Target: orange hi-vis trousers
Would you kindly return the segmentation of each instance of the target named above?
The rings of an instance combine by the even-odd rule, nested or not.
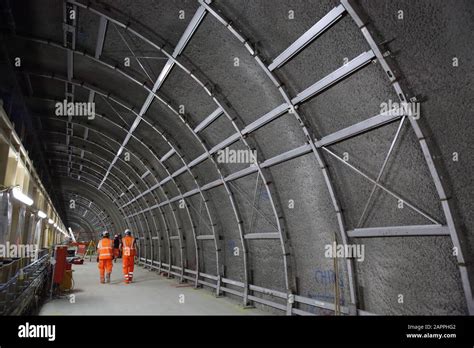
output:
[[[99,267],[101,281],[102,280],[105,278],[105,273],[112,273],[113,261],[112,259],[101,259],[100,258],[98,267]]]
[[[100,271],[100,276],[101,282],[104,282],[105,273],[110,274],[112,271],[113,263],[112,242],[109,238],[104,238],[99,241],[97,248],[98,248],[98,253],[99,263],[98,267]]]
[[[132,282],[133,278],[134,263],[135,249],[135,240],[132,236],[127,236],[122,239],[122,245],[123,253],[122,257],[123,263],[123,272],[126,283]]]
[[[123,270],[124,278],[126,283],[130,282],[133,280],[134,262],[134,256],[123,256],[122,260],[123,262]]]

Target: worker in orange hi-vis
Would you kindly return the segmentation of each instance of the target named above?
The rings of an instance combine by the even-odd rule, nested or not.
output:
[[[102,234],[102,238],[99,242],[97,247],[98,251],[98,259],[99,265],[98,265],[100,272],[100,283],[106,283],[104,282],[110,283],[110,278],[113,266],[113,243],[109,236],[109,232],[105,231]]]
[[[126,285],[127,284],[131,283],[133,279],[134,262],[134,258],[136,253],[136,240],[132,236],[131,231],[127,229],[125,232],[125,236],[122,240],[122,252],[123,272]]]

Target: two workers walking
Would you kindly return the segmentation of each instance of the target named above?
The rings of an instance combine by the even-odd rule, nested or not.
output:
[[[106,231],[102,233],[102,238],[99,242],[97,247],[98,253],[98,261],[99,263],[98,267],[100,272],[100,283],[110,283],[110,278],[112,271],[114,261],[118,256],[116,250],[116,243],[112,240],[110,238],[109,232]],[[127,284],[131,283],[133,279],[134,263],[134,258],[136,254],[136,241],[132,236],[131,231],[127,229],[125,232],[125,237],[121,239],[121,243],[119,245],[119,250],[122,255],[122,265],[125,283]]]

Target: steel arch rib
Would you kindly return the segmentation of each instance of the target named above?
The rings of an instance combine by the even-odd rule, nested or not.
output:
[[[79,202],[79,205],[83,207],[87,207],[90,211],[94,213],[101,222],[104,227],[107,226],[111,227],[111,223],[105,219],[100,215],[104,213],[105,212],[95,205],[93,201],[89,200],[84,197],[71,194],[68,194],[67,198],[75,199],[74,200],[75,202]],[[67,163],[69,162],[65,161],[63,161]]]
[[[112,184],[113,182],[114,187],[113,187],[109,184],[105,185],[110,189],[108,189],[105,191],[109,197],[113,198],[113,194],[110,192],[114,192],[116,189],[120,189],[120,186],[115,183],[116,182],[111,181],[110,183]],[[91,176],[92,176],[92,174],[87,172],[84,172],[80,175],[87,178]],[[100,172],[98,172],[89,167],[86,166],[88,169],[96,173],[100,174]],[[68,166],[58,165],[59,168],[63,167],[67,169],[67,167]],[[123,186],[126,187],[122,181],[121,183]],[[67,170],[66,170],[65,174],[68,174]],[[59,160],[55,160],[58,161],[59,163]],[[78,180],[80,180],[79,177]]]
[[[100,168],[100,169],[104,169],[104,167],[97,163],[83,157],[81,157],[75,154],[70,155],[74,158],[79,158],[80,162],[86,162],[96,166]],[[77,147],[73,145],[68,145],[73,148],[80,149],[86,153],[90,154],[91,155],[96,155],[96,154],[90,151]],[[126,188],[128,187],[119,177],[114,174],[112,174],[115,179],[119,182]],[[64,155],[69,155],[65,152],[59,151],[52,151],[50,150],[46,152],[49,153]],[[60,146],[65,144],[63,144],[56,142],[50,142],[51,144]],[[125,174],[119,167],[118,171],[124,176],[128,178]],[[84,164],[82,163],[80,164],[87,168],[93,168],[89,166],[84,166]],[[55,160],[62,161],[62,159],[53,159],[53,161]],[[97,155],[98,158],[103,159],[103,158]],[[54,134],[58,134],[60,133],[54,132]],[[80,176],[82,174],[76,174]],[[119,208],[121,208],[120,205]]]
[[[101,161],[107,162],[107,160],[93,152],[91,152],[81,148],[78,149],[86,152],[91,155],[98,157]],[[100,145],[85,139],[77,137],[73,137],[80,141],[92,144],[100,149],[101,147]],[[129,183],[135,184],[131,180],[119,167],[115,168],[126,178],[131,182]],[[136,170],[127,163],[125,161],[124,164],[131,168],[128,168],[138,176],[136,177],[141,177]],[[166,217],[162,216],[163,220],[163,225],[167,231],[168,228]],[[132,220],[132,223],[136,226],[130,229],[139,230],[136,220]],[[155,226],[156,230],[158,230],[155,219],[154,215],[150,214],[150,215]],[[128,186],[124,184],[125,189],[122,191],[125,193],[129,192]],[[123,210],[123,205],[118,205],[119,210]],[[95,165],[100,167],[104,169],[104,167],[102,167],[95,162],[94,163]],[[64,144],[56,143],[60,146],[65,146]],[[94,132],[98,131],[92,128],[90,129]],[[60,136],[62,135],[59,133],[54,133]],[[88,161],[87,159],[82,158],[80,159]],[[130,193],[133,198],[133,194],[130,191]],[[122,197],[117,198],[120,200]],[[147,217],[143,214],[144,218]],[[113,173],[111,173],[114,177]]]
[[[105,169],[104,168],[96,162],[94,162],[90,160],[79,156],[75,154],[71,154],[72,158],[76,159],[76,158],[80,160],[81,164],[82,165],[87,168],[91,168],[92,170],[92,167],[88,166],[84,166],[83,162],[86,162],[91,164],[101,169]],[[51,153],[57,155],[69,155],[65,152],[59,151],[52,151],[50,150],[46,153]],[[119,182],[125,186],[123,187],[127,187],[127,185],[119,178],[114,174],[113,175],[115,179]],[[60,146],[63,144],[55,142],[51,142],[51,144]],[[64,159],[56,158],[52,160],[55,161],[64,161]],[[89,154],[93,155],[95,154],[91,152],[86,150],[82,150]],[[73,145],[71,145],[71,147],[79,149],[79,148]],[[119,170],[122,175],[126,175],[120,170]],[[102,159],[100,156],[98,157]],[[79,176],[82,174],[78,174]],[[74,194],[78,195],[77,193]]]
[[[59,165],[58,168],[63,168],[66,170],[62,171],[63,170],[57,171],[57,173],[62,174],[66,177],[76,179],[74,180],[80,181],[86,183],[89,181],[92,183],[97,184],[95,183],[97,182],[92,179],[97,179],[99,178],[90,173],[85,172],[85,174],[81,176],[81,179],[74,178],[68,174],[66,165]],[[103,192],[108,196],[112,195],[113,194],[109,191],[115,189],[108,184],[104,184],[108,188]],[[84,179],[86,180],[81,180]]]
[[[182,121],[186,123],[187,128],[191,131],[194,136],[197,137],[193,130],[181,115],[172,107],[168,104],[160,97],[154,93],[147,87],[134,78],[117,68],[96,58],[91,56],[84,53],[78,52],[68,48],[62,47],[61,45],[53,43],[51,41],[26,37],[23,36],[24,39],[31,40],[39,43],[46,44],[50,46],[74,52],[76,54],[82,54],[82,55],[115,71],[126,77],[135,83],[146,89],[148,92],[153,93],[154,97],[171,109],[174,113],[180,117]],[[216,262],[217,272],[219,275],[219,248],[217,242],[219,238],[216,232],[213,231],[214,237],[215,248],[216,256]],[[196,232],[192,232],[194,237],[196,247],[197,245]],[[200,142],[201,146],[205,147],[203,142],[198,136],[198,141]],[[208,154],[209,157],[216,167],[217,169],[217,165],[214,161],[212,157]],[[212,230],[215,224],[212,221],[212,217],[210,217],[211,225]],[[183,240],[182,235],[179,231],[178,234],[180,237],[180,244]],[[204,203],[207,206],[207,199],[203,198]],[[191,216],[188,209],[188,207],[186,204],[186,209],[188,212],[189,216]],[[72,81],[67,81],[73,85],[77,85]],[[207,207],[206,210],[209,216],[209,208]],[[194,223],[191,223],[191,225],[194,230]],[[184,161],[181,155],[179,156],[184,163]],[[191,170],[186,165],[185,165],[187,170]],[[120,103],[118,104],[124,107],[124,104]],[[198,187],[201,186],[195,181]],[[179,154],[179,152],[175,150],[175,152]],[[199,189],[202,195],[203,195],[202,191]],[[137,114],[132,109],[131,111]],[[39,75],[45,77],[49,76]],[[81,84],[82,87],[86,87],[85,86]],[[177,187],[178,191],[181,190]],[[52,75],[51,78],[55,78]],[[196,177],[191,174],[194,178]],[[115,101],[115,99],[110,99]]]
[[[99,147],[101,145],[79,138],[76,139],[88,142],[95,144],[93,145]],[[156,223],[154,216],[151,213],[152,220],[155,226],[155,228],[157,228]],[[93,128],[90,129],[94,132],[96,132],[100,135],[104,136],[104,135]],[[103,118],[108,120],[109,122],[118,127],[120,127],[112,121],[107,118]],[[107,136],[108,139],[113,142],[117,142],[115,140]],[[60,119],[55,119],[53,120],[64,122],[66,122]],[[138,172],[134,171],[136,173],[137,177],[141,178]],[[78,123],[73,123],[81,126],[85,126]],[[164,225],[167,229],[166,225],[167,227],[166,219]],[[143,214],[143,215],[147,221],[147,217]],[[133,156],[136,156],[141,163],[141,160],[135,155]],[[127,185],[125,191],[123,192],[127,192]],[[134,183],[130,180],[133,185]],[[104,159],[104,161],[106,161],[107,162],[108,161]],[[140,144],[142,144],[140,140]],[[156,197],[155,200],[156,202]],[[151,238],[150,241],[152,240]]]
[[[119,188],[121,187],[114,183],[115,187],[113,187],[109,184],[105,185],[107,186],[107,190],[103,191],[107,194],[108,197],[113,197],[112,191],[113,193],[115,189]],[[80,176],[89,179],[87,180],[94,181],[90,179],[92,178],[98,178],[91,173],[85,172],[84,173],[84,174]],[[67,168],[67,166],[62,165],[58,165],[58,168],[65,168],[66,170],[64,173],[65,174],[70,178],[74,178],[72,176],[68,175]],[[82,180],[80,179],[76,179],[80,181]],[[60,171],[60,173],[62,173],[64,172]],[[96,172],[99,174],[101,173]]]
[[[122,75],[146,90],[162,103],[170,109],[174,114],[178,116],[192,134],[199,142],[206,152],[209,159],[213,162],[220,177],[224,178],[217,164],[209,153],[209,152],[204,143],[182,115],[144,84],[115,66],[113,66],[97,58],[91,56],[83,52],[79,52],[50,41],[41,39],[22,36],[17,36],[39,43],[45,44],[49,46],[73,52],[76,54],[82,55],[121,74]],[[220,247],[216,244],[219,238],[217,233],[213,230],[216,256],[216,261],[217,273],[220,277],[219,254]],[[226,190],[229,198],[233,199],[231,191],[226,184]],[[67,82],[73,85],[78,85],[72,79]],[[236,220],[240,227],[240,214],[235,214],[239,216]],[[231,202],[232,208],[236,207],[235,202]],[[195,245],[198,245],[195,233],[194,232],[195,241]],[[55,76],[50,76],[38,75],[45,77],[55,78]],[[179,232],[180,242],[182,242],[182,236]],[[243,245],[244,255],[246,255],[246,249]],[[242,135],[241,136],[242,141],[247,144]],[[134,110],[130,109],[134,114],[138,116]],[[81,87],[90,88],[83,85],[83,84],[80,84]],[[126,104],[119,103],[123,108]],[[266,186],[267,186],[267,181],[263,178]],[[211,222],[211,229],[215,225]],[[203,198],[203,200],[206,204],[207,199]],[[217,105],[221,107],[221,105],[216,101]],[[232,118],[226,113],[230,120]],[[277,225],[279,221],[276,217]],[[67,79],[59,79],[65,81]],[[185,165],[186,169],[190,169]],[[203,192],[199,189],[203,196]],[[210,211],[207,207],[206,211]],[[185,209],[188,209],[187,204]],[[109,99],[116,101],[116,99]],[[201,186],[197,184],[199,188]],[[193,222],[191,225],[194,226]],[[234,125],[236,124],[232,121]]]
[[[100,145],[97,144],[88,140],[72,136],[77,140],[91,144],[101,149]],[[88,151],[84,149],[78,148],[79,150],[83,150],[88,152],[98,157],[102,160],[104,160],[105,159],[96,154]],[[59,136],[62,136],[62,133],[56,132],[48,132]],[[139,230],[138,225],[135,220],[134,222],[136,231],[137,230]],[[124,183],[124,192],[128,191],[127,190],[127,187]],[[125,174],[120,171],[123,175],[125,177],[131,181],[133,183]],[[65,146],[64,144],[58,143],[59,146]],[[118,210],[122,210],[121,206],[118,206]],[[139,207],[140,207],[141,210],[141,206],[139,202],[137,202]],[[130,169],[134,172],[135,172],[132,166]],[[69,146],[74,147],[76,146],[69,145]],[[111,198],[113,201],[113,194]],[[138,174],[137,172],[137,176],[139,176]],[[91,130],[95,131],[94,129]],[[144,217],[146,218],[145,214]]]
[[[457,258],[458,265],[469,314],[474,316],[474,302],[472,285],[465,257],[465,248],[461,241],[461,235],[453,216],[451,205],[449,199],[446,195],[444,186],[440,176],[439,171],[434,161],[422,130],[416,118],[409,117],[410,124],[418,140],[435,187],[440,200],[449,230],[451,239],[454,246],[458,249]],[[360,9],[355,6],[351,0],[341,0],[341,4],[345,7],[350,16],[361,31],[364,38],[375,54],[381,66],[385,71],[386,75],[394,89],[401,103],[407,103],[408,94],[403,91],[409,90],[406,87],[401,85],[389,63],[385,58],[368,29],[367,24],[363,19]]]
[[[92,164],[98,167],[103,170],[107,169],[97,163],[85,158],[79,157],[77,155],[73,154],[73,158],[77,158],[81,160]],[[117,176],[114,173],[110,172],[112,178],[113,178],[122,184],[125,189],[123,192],[127,192],[127,184],[124,182]],[[85,150],[84,151],[90,155],[96,156],[103,160],[103,158],[93,152],[92,152]],[[161,241],[162,236],[160,234],[160,230],[155,224],[157,236]],[[123,172],[122,171],[120,167],[116,167],[116,170],[120,172],[122,176],[123,176],[127,178],[129,177]],[[57,154],[67,154],[67,153],[60,151],[47,151],[49,152]],[[158,248],[159,246],[159,256],[161,262],[161,250],[162,246],[160,241]],[[124,208],[119,205],[115,205],[117,206],[119,210]],[[84,166],[87,168],[92,169],[89,165]],[[64,144],[62,144],[54,142],[53,144],[62,145]],[[72,147],[76,148],[73,144]],[[166,228],[165,224],[163,226]]]
[[[107,15],[102,12],[80,3],[72,0],[67,0],[71,3],[88,10],[112,22],[129,31],[133,34],[149,44],[167,56],[169,60],[179,67],[200,85],[212,99],[224,112],[227,117],[239,134],[240,139],[247,148],[250,149],[240,130],[227,111],[217,99],[219,96],[211,91],[200,81],[198,77],[191,73],[183,64],[179,63],[175,57],[167,52],[155,43],[123,23]],[[258,163],[256,163],[258,173],[261,177],[269,196],[269,200],[273,211],[280,236],[280,240],[283,251],[284,271],[284,277],[286,289],[289,294],[295,291],[295,281],[294,277],[289,275],[290,271],[287,260],[288,254],[285,243],[283,241],[284,233],[281,222],[284,220],[282,210],[277,208],[277,204],[272,195],[273,189],[269,187],[269,182],[264,176],[262,169]],[[193,130],[182,116],[175,110],[172,111],[184,122],[191,132],[198,140],[206,151],[208,157],[214,164],[218,170],[229,197],[233,199],[231,191],[220,172],[217,164],[210,155],[205,145],[197,134]],[[242,225],[239,213],[236,213],[238,225],[241,236],[242,246],[244,250],[244,263],[246,263],[246,256],[247,252],[243,235]],[[248,265],[244,265],[245,269],[245,278],[246,288],[248,291]],[[231,203],[233,208],[237,206],[233,200]],[[159,101],[163,101],[155,94]],[[164,104],[171,108],[165,101]],[[244,302],[247,301],[245,297]]]
[[[172,175],[167,168],[163,164],[161,159],[157,157],[151,149],[147,146],[138,138],[132,134],[131,136],[150,153],[153,157],[163,168],[166,173],[170,176]],[[196,264],[198,264],[199,258],[197,251],[196,234],[195,229],[195,225],[190,213],[187,203],[185,206],[189,220],[190,220],[192,232],[193,233],[196,257]],[[100,117],[110,123],[114,126],[123,129],[122,127],[110,119],[99,114],[96,114],[96,116]],[[172,180],[180,194],[182,194],[178,184],[174,178]],[[56,121],[60,120],[58,121],[67,122],[60,119],[54,118],[50,118]],[[84,127],[84,125],[77,123],[71,122],[73,123]],[[184,159],[177,153],[180,157],[185,164]],[[116,142],[116,140],[110,138],[111,141]],[[212,217],[210,219],[211,224],[213,224]],[[148,172],[151,169],[146,168]],[[124,204],[123,207],[128,205],[129,204]],[[196,287],[197,285],[197,279],[196,281]]]
[[[77,205],[81,207],[85,211],[90,211],[98,220],[97,222],[106,230],[108,230],[108,227],[112,226],[104,222],[104,220],[100,218],[96,212],[88,207],[85,203],[80,202],[79,201]],[[89,209],[86,209],[87,208]]]
[[[85,225],[90,231],[94,231],[96,228],[96,226],[91,224],[83,218],[81,220],[81,217],[77,214],[75,214],[70,218],[73,223],[83,226]]]
[[[136,137],[132,134],[132,137],[149,152],[156,161],[161,164],[161,165],[167,174],[170,175],[169,170],[165,167],[161,161],[153,152],[150,148],[143,143],[140,139]],[[191,216],[188,206],[185,206],[187,213],[191,225],[194,238],[196,238],[196,234],[194,228],[194,222]],[[95,114],[105,120],[106,120],[115,126],[122,129],[123,128],[108,118],[104,117],[99,114]],[[138,156],[136,156],[131,150],[131,153],[145,166],[146,172],[151,170],[147,167],[145,165]],[[181,195],[181,191],[177,182],[174,179],[172,180],[176,187],[178,191]],[[111,141],[117,144],[119,144],[114,138],[106,137]],[[183,248],[184,248],[182,244],[180,244],[180,252],[182,253]],[[165,197],[168,198],[164,191],[161,187],[161,190]],[[174,215],[174,209],[170,204],[170,207]],[[180,234],[180,228],[178,225],[177,230]],[[81,126],[85,126],[78,123],[71,122]],[[62,121],[63,120],[53,118],[54,120],[58,120]],[[195,242],[195,250],[197,247],[197,244]],[[91,128],[93,131],[97,131],[95,129]],[[152,239],[150,239],[150,243],[152,243]],[[179,236],[182,238],[182,235]],[[141,177],[142,181],[144,181]],[[196,249],[196,253],[197,255],[197,251]],[[144,197],[141,198],[145,199]]]
[[[191,170],[185,162],[183,156],[179,154],[179,152],[164,135],[163,133],[157,130],[155,126],[151,125],[149,122],[144,119],[141,119],[145,122],[151,126],[153,130],[159,133],[170,146],[178,155],[183,163],[185,168],[189,172],[197,186],[206,208],[206,211],[209,217],[211,224],[211,228],[215,237],[214,240],[216,241],[218,240],[218,236],[214,228],[215,224],[213,223],[213,219],[210,213],[210,210],[207,204],[208,200],[204,197],[204,193],[201,191],[200,186],[196,181],[196,177],[191,171]],[[110,94],[106,94],[95,89],[89,86],[84,85],[84,83],[79,83],[73,80],[72,79],[69,83],[83,87],[103,96],[115,102],[119,105],[127,109],[136,114],[136,113],[132,108],[128,106],[124,103],[115,98],[110,97]],[[50,75],[38,74],[30,73],[36,76],[47,78],[56,79],[62,81],[66,80],[55,75],[54,74]],[[116,71],[119,71],[119,69],[114,68],[98,59],[89,57],[95,61],[105,65],[110,68]],[[32,39],[34,41],[47,44],[56,47],[55,45],[43,40]],[[136,83],[139,83],[135,79],[122,72],[122,76],[127,76]],[[188,205],[185,205],[186,209],[189,217],[191,216],[189,212]],[[196,235],[194,231],[195,245],[197,245]],[[161,163],[157,157],[152,153],[156,160]],[[194,222],[190,224],[194,229]],[[68,49],[63,47],[57,46],[59,48]],[[216,247],[216,253],[218,252],[217,245]],[[31,39],[27,37],[22,37],[26,39]],[[179,186],[176,190],[180,191]],[[180,233],[178,228],[178,232],[180,236]],[[180,242],[182,239],[181,235]]]
[[[249,40],[242,36],[239,39],[238,35],[242,35],[234,28],[236,28],[235,24],[230,24],[219,12],[219,14],[214,10],[213,11],[209,11],[218,21],[228,29],[237,40],[243,44],[251,56],[256,60],[258,64],[278,90],[287,104],[287,108],[295,117],[301,126],[304,135],[308,142],[321,170],[330,195],[331,200],[335,210],[341,236],[343,243],[347,244],[347,234],[343,218],[341,209],[328,173],[327,167],[319,151],[315,146],[310,134],[308,127],[301,117],[291,101],[291,99],[278,80],[276,76],[272,73],[255,52],[252,53],[247,46],[249,45]],[[357,299],[353,267],[352,260],[347,260],[348,275],[351,301],[355,308],[357,305]],[[214,9],[212,5],[208,4],[203,1],[198,0],[201,5],[209,9]],[[288,304],[289,309],[287,314],[291,314],[291,303]]]
[[[173,209],[171,209],[171,212],[176,225],[176,229],[178,234],[179,237],[180,235],[180,254],[184,256],[182,251],[183,249],[181,244],[183,240],[179,225],[178,223]],[[104,95],[104,93],[98,91],[88,87],[73,81],[71,81],[72,84],[79,85],[85,88],[90,90],[94,90],[96,94]],[[58,76],[50,75],[52,76],[39,74],[36,76],[40,76],[42,77],[63,80],[63,79],[56,77]],[[134,112],[130,107],[126,107],[127,106],[123,103],[118,102],[117,99],[115,99],[109,98],[123,107],[125,107],[130,110],[130,111]],[[186,204],[186,209],[189,218],[192,219],[189,210],[188,206]],[[152,151],[152,155],[161,165],[161,161],[155,156],[153,152]],[[166,197],[166,195],[164,192],[163,188],[160,187],[160,189]],[[142,163],[146,170],[150,170],[146,167],[147,166]],[[165,138],[165,142],[166,140],[168,144],[170,144],[169,140]],[[194,229],[194,224],[191,220],[191,225]],[[143,144],[139,139],[134,137],[136,139],[143,145]],[[151,151],[146,145],[145,147],[149,151]],[[178,186],[177,189],[179,193],[180,191],[179,187]],[[107,118],[103,118],[106,119],[111,122],[111,120]],[[167,171],[166,167],[163,166],[166,171]],[[194,179],[195,176],[191,173]],[[183,160],[181,155],[180,158]],[[155,126],[153,128],[156,130]],[[165,216],[163,212],[162,214],[164,216]],[[168,256],[171,257],[171,254]],[[106,95],[107,97],[110,95]],[[144,186],[148,186],[147,184]],[[139,161],[141,162],[140,158]],[[160,135],[162,135],[161,132]],[[166,229],[169,230],[169,228]],[[197,245],[196,242],[195,245]],[[168,263],[171,264],[171,262]],[[156,202],[156,197],[155,200]],[[212,222],[212,217],[211,220]],[[195,232],[194,235],[195,237]]]
[[[106,225],[102,221],[97,218],[95,214],[88,210],[82,205],[78,205],[78,213],[81,214],[82,212],[82,216],[92,223],[93,223],[95,227],[103,228],[104,230],[106,229]],[[88,212],[89,214],[93,215],[89,217],[86,216]]]
[[[103,169],[103,167],[102,167],[95,162],[89,160],[85,158],[81,158],[75,154],[71,154],[72,158],[76,159],[77,158],[81,160],[81,162],[84,161],[91,164]],[[52,150],[46,152],[49,153],[56,155],[69,155],[65,152],[59,151],[50,151]],[[82,197],[82,199],[87,199],[83,196],[78,194],[77,192],[73,191],[67,191],[70,196]],[[53,161],[64,161],[64,159],[53,159]],[[51,143],[53,144],[62,145],[59,143]],[[105,213],[105,210],[101,210],[101,211]],[[90,169],[92,167],[86,166]],[[116,179],[120,181],[119,177]]]
[[[100,149],[101,147],[100,145],[85,139],[73,136],[71,137],[85,143],[92,144]],[[120,159],[126,166],[140,178],[140,175],[136,172],[134,168],[130,166],[127,162]],[[92,152],[79,148],[77,149],[83,150],[95,156],[99,157],[103,161],[107,162],[107,160]],[[130,178],[123,172],[118,168],[117,168],[122,174],[125,177],[133,184]],[[124,184],[124,188],[123,192],[127,192],[129,187]],[[138,231],[139,230],[137,222],[133,221],[135,225],[135,229]],[[168,230],[166,220],[163,216],[164,220],[164,225]],[[56,132],[48,132],[53,133],[60,136],[63,134]],[[147,217],[143,214],[142,215],[147,223]],[[123,210],[122,206],[118,205],[119,210]],[[110,151],[102,148],[105,152],[110,153]],[[138,202],[139,209],[142,209],[140,203]],[[152,232],[148,229],[148,235]],[[66,146],[63,144],[57,144],[61,146]],[[92,128],[91,131],[97,131]],[[155,226],[156,228],[156,223],[153,219]],[[152,217],[154,219],[153,215],[150,214]],[[103,133],[99,133],[102,135],[103,137]],[[137,189],[138,191],[138,186]]]
[[[88,221],[78,214],[74,214],[73,216],[73,220],[74,218],[85,223],[87,227],[91,229],[92,232],[95,229],[90,227],[94,226]]]

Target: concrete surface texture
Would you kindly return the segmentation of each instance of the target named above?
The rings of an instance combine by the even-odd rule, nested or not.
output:
[[[121,262],[115,262],[110,284],[99,284],[97,264],[95,261],[73,266],[74,289],[58,299],[54,299],[48,302],[41,308],[40,315],[267,315],[269,314],[257,309],[245,309],[236,302],[224,297],[217,298],[204,289],[195,289],[185,284],[179,284],[172,280],[140,267],[135,267],[135,281],[130,284],[124,284],[121,272]]]
[[[248,167],[246,163],[218,162],[216,154],[186,168],[192,161],[277,107],[353,59],[372,49],[353,18],[348,13],[269,77],[254,55],[266,66],[340,2],[335,0],[214,0],[181,53],[156,93],[138,125],[133,125],[157,79],[167,67],[168,57],[159,47],[171,55],[197,12],[204,8],[202,2],[187,0],[91,1],[92,12],[77,3],[75,50],[100,59],[75,54],[72,66],[65,49],[30,40],[34,37],[63,45],[63,2],[58,0],[38,1],[10,1],[11,17],[17,35],[4,36],[5,57],[22,57],[22,71],[13,71],[2,64],[1,95],[8,95],[15,77],[23,89],[32,131],[42,135],[42,144],[35,144],[25,135],[26,146],[46,155],[46,161],[34,161],[54,176],[54,190],[65,220],[84,240],[93,239],[105,228],[116,234],[128,226],[139,238],[141,260],[203,272],[199,279],[214,285],[205,287],[215,292],[218,276],[238,282],[225,284],[228,289],[241,292],[250,284],[280,292],[277,296],[251,289],[248,294],[277,304],[275,313],[284,314],[288,305],[311,314],[328,314],[327,308],[335,303],[375,314],[468,314],[472,304],[471,269],[474,251],[473,186],[473,139],[474,65],[473,58],[474,2],[466,0],[373,0],[350,1],[367,20],[369,31],[404,86],[406,99],[416,97],[421,109],[419,122],[424,136],[417,136],[410,121],[397,121],[349,139],[262,169],[249,175],[209,187],[205,185]],[[231,150],[256,150],[259,163],[381,113],[381,103],[400,101],[379,60],[375,60],[301,104],[295,113],[283,111],[281,116],[229,144]],[[353,261],[353,279],[343,259],[336,267],[324,248],[335,240],[342,242],[347,231],[360,228],[434,224],[449,226],[449,235],[433,236],[349,238],[348,243],[365,245],[365,261]],[[55,116],[54,101],[64,99],[68,70],[75,84],[74,101],[90,101],[93,89],[97,118],[72,117],[70,137],[66,137],[67,119]],[[138,275],[147,294],[173,288],[170,281],[156,280],[146,271]],[[165,312],[207,310],[205,305],[187,309],[169,301],[139,308],[150,314],[154,308]],[[375,186],[347,163],[376,180],[391,147],[391,154],[378,181],[396,197]],[[201,132],[192,131],[220,106],[225,112]],[[326,308],[287,300],[291,294],[326,303]],[[96,55],[102,25],[99,13],[108,17],[103,49]],[[441,197],[429,167],[434,162],[447,197]],[[113,292],[125,286],[116,284],[109,288],[97,286],[97,291],[111,293],[110,304],[114,308]],[[460,236],[463,261],[454,249],[453,236]],[[243,239],[244,234],[267,233],[269,238]],[[69,208],[70,198],[83,202],[74,209]],[[429,220],[405,204],[411,204],[433,219]],[[243,297],[229,291],[225,295],[242,302]],[[77,275],[93,283],[93,277],[77,271]],[[426,139],[431,157],[420,146]],[[100,299],[99,294],[89,294],[91,303]],[[355,299],[351,297],[350,281],[354,282]],[[54,301],[44,309],[54,313]],[[182,194],[194,190],[193,194],[179,200]],[[346,160],[339,161],[329,151]],[[253,48],[251,53],[242,42]],[[176,293],[165,291],[165,297]]]

